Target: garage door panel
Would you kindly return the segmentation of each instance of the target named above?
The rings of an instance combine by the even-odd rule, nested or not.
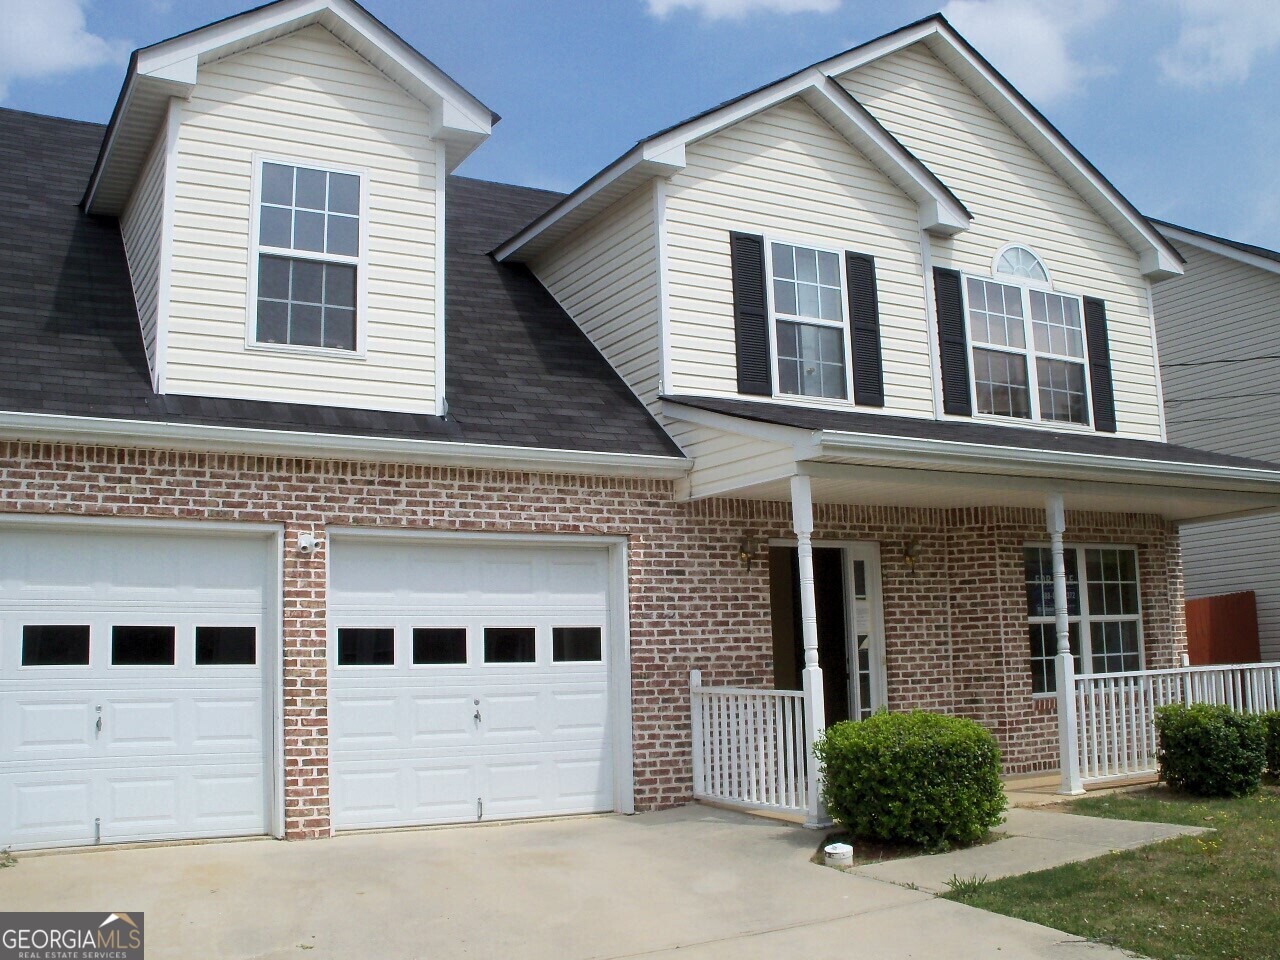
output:
[[[484,819],[613,809],[613,777],[606,625],[610,618],[608,550],[597,548],[399,542],[336,539],[331,547],[330,628],[332,645],[344,627],[394,629],[395,664],[389,667],[339,665],[331,658],[332,778],[340,784],[358,776],[362,787],[335,788],[334,821],[339,828],[473,820],[482,802]],[[401,706],[377,726],[378,740],[371,742],[357,710],[373,691]],[[552,637],[559,626],[599,631],[598,661],[578,663],[556,661],[596,655],[591,634],[562,648]],[[466,630],[466,664],[447,663],[461,648],[459,639],[426,638],[426,633]],[[514,629],[532,632],[532,650],[526,636],[486,636],[486,630]],[[423,663],[414,664],[414,630],[424,634]],[[389,778],[396,769],[402,773],[393,789]]]
[[[97,820],[103,842],[267,833],[267,743],[269,690],[264,663],[275,646],[267,597],[273,583],[273,554],[267,537],[141,532],[134,529],[41,527],[0,527],[0,781],[14,784],[0,815],[0,846],[31,847],[93,842]],[[158,649],[169,662],[138,667],[112,663],[122,658],[118,627],[167,627]],[[195,638],[199,627],[252,627],[231,657],[206,643],[206,663],[196,664]],[[35,649],[87,660],[76,665],[52,665],[43,652],[35,663],[22,664],[28,635],[37,637]],[[76,630],[32,632],[31,625],[76,626]]]

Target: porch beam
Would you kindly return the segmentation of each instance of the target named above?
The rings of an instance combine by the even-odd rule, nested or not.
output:
[[[1074,659],[1070,647],[1068,602],[1064,552],[1065,514],[1064,499],[1062,493],[1049,493],[1046,502],[1047,525],[1051,546],[1055,624],[1057,651],[1055,662],[1056,691],[1059,727],[1061,781],[1059,793],[1065,795],[1078,795],[1084,793],[1080,769],[1075,696],[1076,686]]]
[[[813,505],[810,481],[807,476],[793,476],[790,481],[794,531],[797,538],[802,637],[804,652],[804,668],[802,672],[807,760],[807,796],[806,827],[824,827],[828,822],[820,794],[820,774],[813,746],[825,728],[825,709],[822,670],[819,663],[817,621],[812,539],[813,527]]]

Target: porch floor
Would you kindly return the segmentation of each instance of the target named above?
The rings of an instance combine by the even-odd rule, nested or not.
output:
[[[1060,785],[1060,776],[1057,772],[1003,777],[1004,790],[1010,808],[1033,808],[1068,802],[1072,799],[1058,793]],[[1086,792],[1091,795],[1102,793],[1111,793],[1143,788],[1154,784],[1159,780],[1155,774],[1142,774],[1120,780],[1114,780],[1103,783],[1086,785]]]

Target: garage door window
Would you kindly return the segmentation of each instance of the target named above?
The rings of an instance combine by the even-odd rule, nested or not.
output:
[[[597,663],[602,660],[602,650],[601,629],[597,627],[555,627],[553,631],[553,658],[555,662],[592,662]]]
[[[198,626],[196,630],[195,663],[200,666],[256,665],[256,629],[252,627],[218,627]]]
[[[111,663],[115,666],[171,666],[175,664],[175,628],[171,626],[126,626],[112,627],[112,644]]]
[[[467,633],[465,628],[414,628],[413,633],[413,664],[418,665],[465,665],[467,661]]]
[[[394,630],[390,628],[339,628],[338,633],[338,666],[389,666],[394,664]]]
[[[490,664],[521,663],[532,663],[536,661],[535,629],[531,627],[530,628],[486,628],[484,634],[484,652],[485,662]]]
[[[90,653],[90,627],[86,625],[24,625],[23,630],[21,666],[88,666]]]

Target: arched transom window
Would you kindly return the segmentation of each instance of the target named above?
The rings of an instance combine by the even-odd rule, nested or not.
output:
[[[1041,283],[1048,283],[1049,279],[1047,271],[1037,256],[1026,247],[1014,245],[1004,250],[997,259],[996,273]]]

